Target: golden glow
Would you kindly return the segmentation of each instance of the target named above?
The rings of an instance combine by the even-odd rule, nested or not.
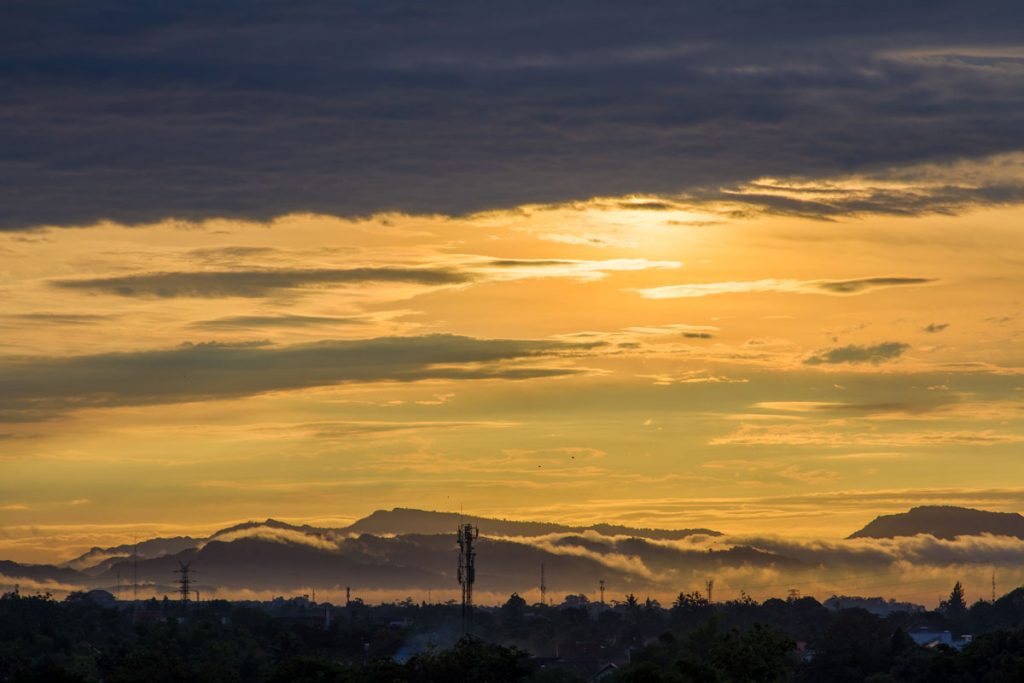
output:
[[[48,359],[84,357],[116,367],[127,355],[215,342],[233,348],[302,350],[321,342],[447,334],[487,340],[532,340],[559,345],[555,351],[434,362],[423,376],[378,375],[366,380],[325,381],[314,364],[293,369],[304,376],[232,391],[223,385],[191,387],[186,377],[175,398],[71,397],[58,410],[35,396],[42,412],[0,424],[2,459],[0,556],[44,562],[146,533],[199,533],[236,520],[274,516],[295,520],[347,520],[395,505],[538,519],[717,528],[727,532],[846,535],[877,514],[936,499],[999,509],[1020,509],[1024,488],[1007,488],[1021,479],[1024,403],[1021,207],[988,208],[961,215],[865,216],[827,222],[761,211],[739,216],[726,204],[628,197],[453,217],[389,215],[357,220],[315,215],[287,215],[266,224],[236,220],[172,221],[144,226],[105,225],[0,235],[0,355],[44,378]],[[863,192],[861,186],[807,183],[738,189],[792,195]],[[224,285],[217,295],[175,289],[192,272]],[[364,282],[349,271],[374,271]]]

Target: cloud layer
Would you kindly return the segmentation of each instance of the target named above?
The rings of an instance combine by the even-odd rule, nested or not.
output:
[[[753,281],[734,281],[671,285],[636,290],[645,298],[658,299],[693,298],[723,294],[734,294],[768,292],[783,292],[807,294],[856,295],[883,288],[912,285],[921,285],[934,282],[934,278],[889,276],[891,277],[871,277],[843,280],[807,280],[785,279],[765,279]]]
[[[302,269],[166,272],[100,278],[56,280],[53,284],[59,288],[126,297],[148,297],[167,298],[186,297],[209,298],[234,296],[239,297],[265,297],[279,290],[328,285],[354,285],[376,283],[410,283],[424,285],[440,285],[461,283],[470,280],[468,275],[445,269],[373,267],[342,269]]]
[[[750,0],[739,5],[655,1],[638,10],[609,0],[479,6],[394,0],[374,3],[269,2],[245,8],[219,0],[163,6],[92,3],[87,13],[76,0],[4,3],[0,16],[6,60],[0,77],[6,97],[0,117],[0,198],[4,228],[219,215],[262,217],[300,211],[353,215],[386,210],[455,213],[502,206],[634,193],[670,194],[688,191],[737,198],[718,189],[765,177],[817,177],[1024,149],[1024,105],[1018,30],[1024,10],[1016,0],[988,0],[975,4],[869,0],[853,6],[813,1]],[[1020,201],[1020,186],[996,183],[982,187],[941,187],[932,193],[887,191],[793,199],[765,186],[745,189],[743,201],[799,213],[829,214],[860,209],[909,212],[980,202]]]
[[[906,350],[910,348],[908,344],[902,342],[888,341],[870,345],[850,345],[824,350],[806,359],[804,363],[810,365],[861,364],[866,363],[877,364],[898,358],[904,354]]]
[[[187,344],[171,349],[56,358],[7,358],[0,361],[0,419],[30,419],[73,408],[170,403],[229,398],[342,383],[393,381],[406,382],[427,379],[519,379],[564,375],[578,372],[570,368],[538,365],[503,365],[504,361],[540,359],[592,348],[594,344],[531,340],[482,339],[440,334],[416,337],[400,337],[359,340],[327,340],[315,343],[283,346],[260,344]]]

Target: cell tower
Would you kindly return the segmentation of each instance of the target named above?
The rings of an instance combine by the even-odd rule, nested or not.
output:
[[[546,605],[547,603],[546,597],[547,587],[545,581],[545,567],[544,563],[541,563],[540,568],[540,588],[541,604]]]
[[[710,605],[713,601],[713,597],[714,579],[712,578],[706,580],[706,586],[707,600]]]
[[[479,530],[471,524],[461,524],[458,529],[459,560],[458,567],[458,580],[462,588],[462,613],[463,631],[465,632],[472,616],[472,593],[475,580],[475,560],[476,552],[473,546],[474,542],[479,536]]]
[[[600,578],[599,582],[600,600],[600,604],[603,605],[605,604],[605,580]]]
[[[134,541],[132,557],[133,567],[133,576],[132,591],[133,603],[137,609],[138,595],[138,574],[137,570],[138,566],[138,543],[136,537]]]
[[[180,575],[180,579],[178,580],[179,586],[180,599],[182,603],[187,605],[190,601],[191,597],[191,583],[190,574],[194,572],[190,567],[190,562],[185,562],[179,561],[179,569],[172,572]]]

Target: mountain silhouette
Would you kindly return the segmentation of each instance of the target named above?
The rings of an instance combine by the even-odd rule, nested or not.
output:
[[[677,540],[696,534],[720,537],[720,532],[702,528],[669,530],[665,529],[636,528],[604,524],[585,526],[574,526],[555,523],[505,520],[446,512],[437,512],[406,508],[395,508],[389,511],[379,510],[341,530],[350,533],[393,534],[451,534],[460,522],[478,526],[485,535],[522,537],[539,536],[555,533],[582,533],[589,530],[608,536],[620,535],[661,540]]]
[[[527,590],[538,585],[540,564],[546,565],[546,583],[552,591],[592,591],[601,579],[620,591],[674,587],[686,572],[713,572],[725,567],[805,569],[805,563],[777,553],[744,546],[709,549],[682,541],[690,537],[722,535],[707,529],[643,529],[603,524],[585,526],[492,519],[448,513],[398,508],[390,511],[380,510],[346,527],[330,528],[291,524],[277,520],[252,521],[226,527],[203,539],[186,536],[150,539],[134,544],[92,549],[62,566],[3,564],[0,574],[91,589],[99,588],[128,598],[132,581],[137,580],[144,595],[176,593],[174,570],[184,561],[192,564],[196,589],[209,596],[223,590],[247,590],[287,594],[312,589],[336,591],[346,585],[378,590],[457,589],[454,533],[460,521],[477,525],[482,532],[478,543],[478,589],[506,593]]]
[[[721,536],[720,532],[701,528],[676,530],[637,528],[605,524],[597,524],[585,527],[543,522],[514,521],[406,508],[395,508],[391,510],[378,510],[346,527],[334,528],[294,525],[270,518],[263,521],[249,521],[221,529],[207,537],[182,536],[170,538],[155,538],[138,543],[138,559],[147,560],[180,553],[185,550],[198,548],[210,542],[258,529],[269,529],[315,536],[329,535],[333,537],[368,534],[377,536],[432,535],[452,535],[460,521],[478,526],[486,537],[534,537],[560,533],[581,533],[592,531],[604,536],[622,536],[660,540],[678,540],[694,535]],[[104,573],[117,563],[131,557],[134,545],[126,544],[108,548],[94,548],[62,566],[98,575]]]
[[[951,540],[957,537],[990,534],[1014,537],[1024,539],[1024,516],[1017,513],[994,512],[953,506],[920,506],[903,513],[878,516],[863,528],[851,534],[848,538],[892,538],[928,534],[941,539]]]

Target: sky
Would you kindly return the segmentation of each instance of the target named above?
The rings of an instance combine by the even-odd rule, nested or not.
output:
[[[117,3],[7,2],[0,11],[0,530],[0,557],[46,563],[139,536],[202,533],[248,518],[343,524],[379,508],[414,507],[521,519],[717,529],[729,533],[841,539],[877,515],[923,504],[954,504],[1008,511],[1024,510],[1024,288],[1024,46],[1024,6],[1016,2],[522,2],[262,2]]]

